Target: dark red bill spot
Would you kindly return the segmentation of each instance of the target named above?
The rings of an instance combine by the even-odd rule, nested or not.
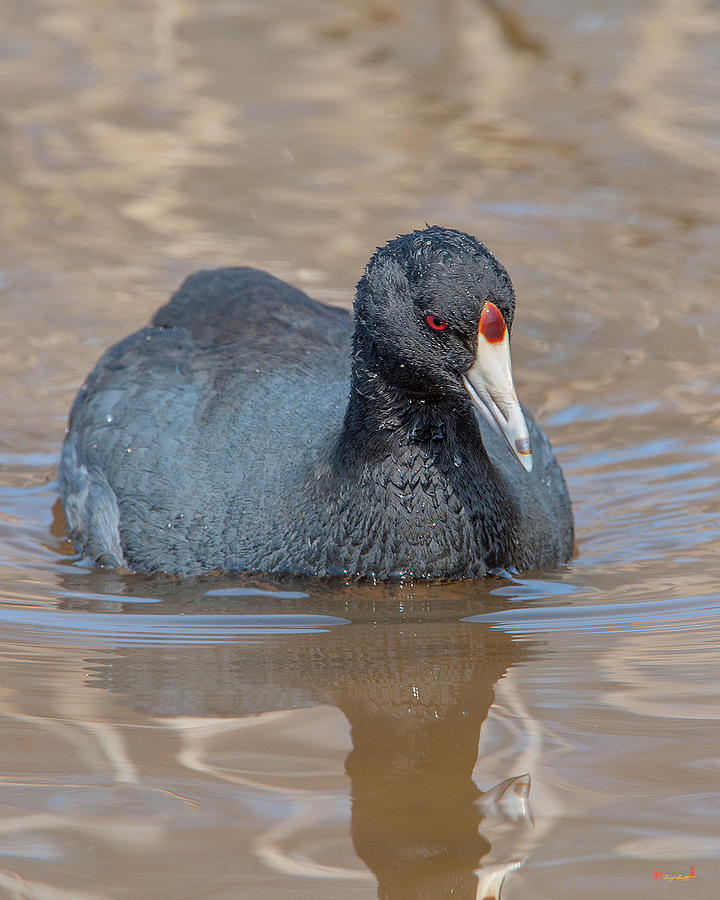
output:
[[[431,328],[436,331],[445,331],[448,327],[448,323],[437,316],[431,314],[426,317],[426,321]]]
[[[493,343],[502,341],[506,333],[506,326],[505,321],[499,309],[492,302],[487,302],[484,306],[482,312],[479,325],[479,334],[482,334],[488,342]]]
[[[527,455],[531,453],[531,446],[530,441],[528,436],[523,438],[519,438],[515,440],[515,446],[519,454]]]

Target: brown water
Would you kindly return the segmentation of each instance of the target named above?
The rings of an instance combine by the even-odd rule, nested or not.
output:
[[[0,417],[0,897],[45,900],[227,898],[477,898],[495,894],[506,871],[503,898],[715,898],[720,880],[720,372],[717,298],[720,285],[720,4],[711,0],[273,0],[92,0],[7,0],[0,14],[0,270]],[[66,540],[56,499],[55,464],[72,395],[103,348],[143,324],[181,278],[201,266],[254,263],[326,300],[345,305],[373,247],[427,221],[463,228],[485,240],[512,272],[519,298],[513,357],[520,396],[545,422],[569,480],[578,527],[578,557],[563,570],[447,586],[333,587],[311,582],[124,578],[83,568]],[[502,797],[482,791],[523,772],[532,778],[528,809],[511,785]]]

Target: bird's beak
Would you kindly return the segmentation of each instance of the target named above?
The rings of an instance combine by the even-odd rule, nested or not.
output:
[[[482,310],[478,330],[476,357],[473,364],[462,376],[463,383],[475,408],[483,415],[497,432],[503,435],[520,462],[528,472],[532,470],[532,454],[528,429],[515,390],[512,373],[508,334],[505,321],[499,309],[492,302],[486,302]]]

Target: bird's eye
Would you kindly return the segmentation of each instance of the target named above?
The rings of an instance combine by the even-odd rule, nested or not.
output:
[[[441,319],[437,316],[431,314],[426,317],[426,321],[431,328],[436,331],[444,331],[449,327],[447,322]]]

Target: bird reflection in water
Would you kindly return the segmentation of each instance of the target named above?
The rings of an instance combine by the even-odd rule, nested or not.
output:
[[[340,709],[350,723],[352,748],[345,762],[351,783],[352,839],[356,852],[377,879],[379,899],[410,900],[450,897],[459,900],[498,898],[505,876],[522,863],[515,855],[483,865],[492,847],[483,832],[494,823],[518,829],[520,843],[532,820],[528,807],[529,775],[513,776],[482,793],[473,779],[481,727],[494,701],[494,685],[527,651],[503,632],[478,623],[460,623],[460,618],[497,608],[504,602],[479,583],[465,582],[454,585],[332,587],[315,582],[290,589],[253,582],[258,589],[278,591],[272,599],[246,587],[214,592],[212,579],[182,585],[182,594],[176,581],[135,582],[117,578],[114,603],[76,597],[63,601],[66,608],[153,615],[199,614],[237,617],[264,614],[270,627],[274,616],[324,615],[348,622],[325,630],[207,646],[185,638],[167,647],[120,646],[92,663],[93,686],[121,694],[126,705],[151,717],[247,717],[269,712],[330,704]],[[308,823],[300,820],[256,837],[256,852],[275,869],[299,873],[283,844]],[[205,733],[208,745],[182,754],[185,761],[203,759],[202,771],[212,776],[212,729]],[[133,604],[130,593],[147,593],[150,585],[160,604]],[[302,874],[323,877],[329,868],[304,864]],[[181,740],[198,742],[197,728],[193,737],[181,731]],[[226,721],[223,748],[232,725]]]

